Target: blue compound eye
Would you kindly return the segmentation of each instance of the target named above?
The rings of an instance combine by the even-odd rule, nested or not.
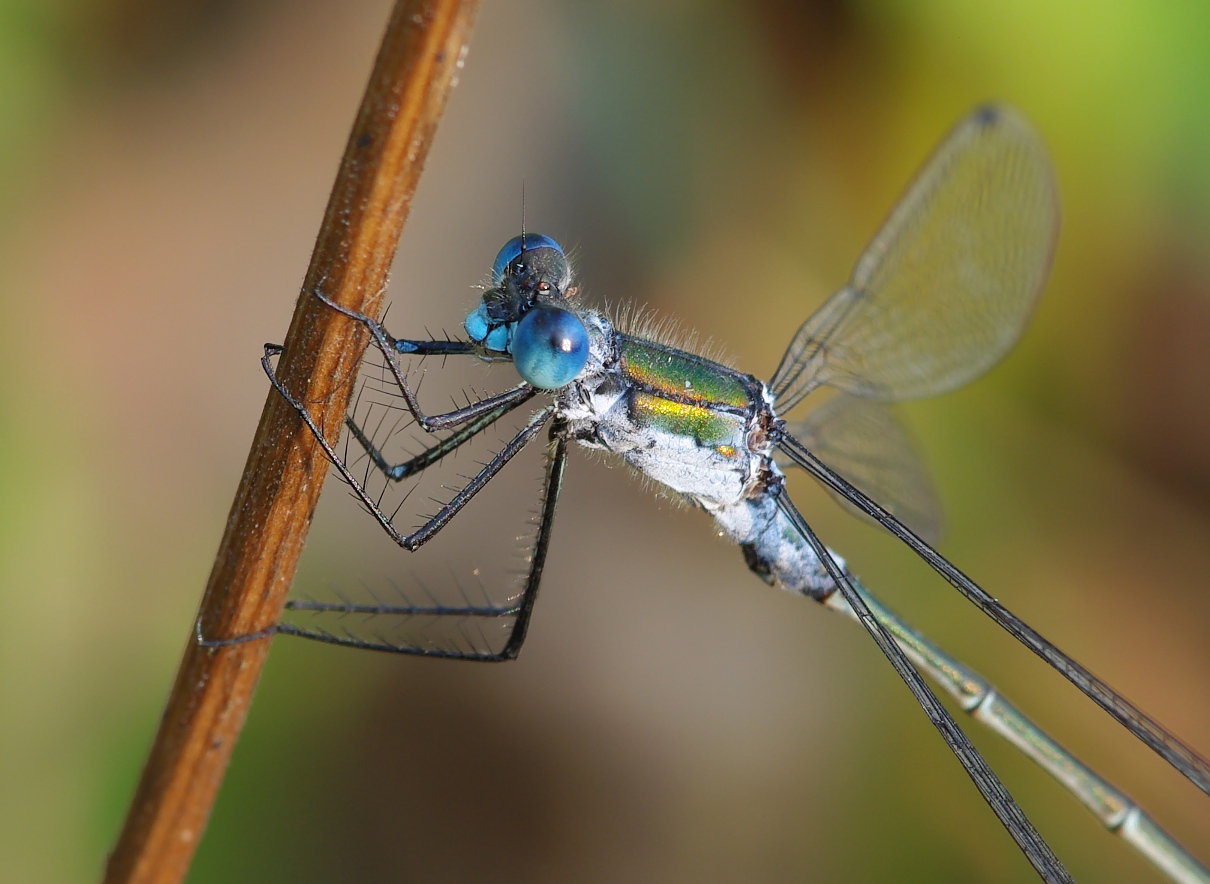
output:
[[[525,251],[530,251],[547,248],[552,249],[562,255],[563,251],[559,244],[549,237],[541,234],[527,233],[520,236],[514,237],[500,250],[493,264],[492,275],[494,285],[499,285],[506,273],[509,265]],[[524,250],[521,244],[524,238]]]
[[[582,322],[571,312],[559,308],[538,306],[530,310],[517,325],[512,344],[512,353],[515,366],[523,379],[539,389],[552,390],[563,387],[576,378],[586,363],[589,353],[588,335]]]

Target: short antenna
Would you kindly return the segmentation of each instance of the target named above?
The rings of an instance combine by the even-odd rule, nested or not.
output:
[[[525,226],[525,196],[526,180],[523,176],[521,199],[521,252],[525,252],[525,235],[526,231]]]

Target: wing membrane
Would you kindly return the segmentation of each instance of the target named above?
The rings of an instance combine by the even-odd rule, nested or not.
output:
[[[917,534],[931,544],[938,543],[942,530],[941,507],[927,469],[919,455],[913,439],[891,408],[877,402],[841,394],[814,411],[803,421],[788,427],[788,432],[814,453],[818,458],[906,524]],[[869,518],[841,495],[829,489],[829,493],[849,511],[864,518]]]
[[[770,384],[783,412],[824,383],[852,394],[889,401],[935,395],[966,383],[997,362],[1019,337],[1048,273],[1058,229],[1058,201],[1049,162],[1039,138],[1018,115],[1000,106],[978,110],[960,122],[919,174],[859,260],[850,281],[801,326]]]

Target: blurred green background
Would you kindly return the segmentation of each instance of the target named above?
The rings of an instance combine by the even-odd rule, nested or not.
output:
[[[529,224],[572,246],[590,299],[646,302],[720,342],[740,367],[767,378],[799,321],[838,285],[917,165],[956,118],[986,98],[1007,99],[1032,119],[1053,153],[1065,218],[1052,280],[1021,346],[972,388],[908,408],[947,504],[950,529],[943,550],[1004,603],[1204,753],[1210,755],[1210,5],[1199,3],[908,0],[557,2],[487,0],[404,235],[391,296],[395,333],[457,328],[497,247],[517,230],[523,179]],[[283,336],[344,141],[388,11],[388,2],[0,1],[0,609],[0,880],[94,881],[123,816],[190,626],[267,387],[257,362],[261,344]],[[702,516],[652,498],[622,470],[575,454],[532,637],[517,664],[489,667],[377,657],[285,640],[276,643],[190,881],[1032,881],[1033,874],[864,633],[840,617],[758,583]],[[985,675],[1210,862],[1208,800],[898,548],[799,482],[800,506],[873,589]],[[1030,763],[972,725],[972,735],[1076,878],[1093,881],[1159,881],[1158,876]],[[308,569],[342,570],[341,546],[317,529]]]

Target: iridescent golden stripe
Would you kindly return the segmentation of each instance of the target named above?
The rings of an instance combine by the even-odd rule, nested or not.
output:
[[[633,400],[633,418],[641,424],[645,423],[676,435],[693,437],[699,444],[718,447],[721,453],[735,452],[731,444],[741,429],[739,420],[734,416],[723,414],[701,406],[678,402],[645,393],[635,392]]]

